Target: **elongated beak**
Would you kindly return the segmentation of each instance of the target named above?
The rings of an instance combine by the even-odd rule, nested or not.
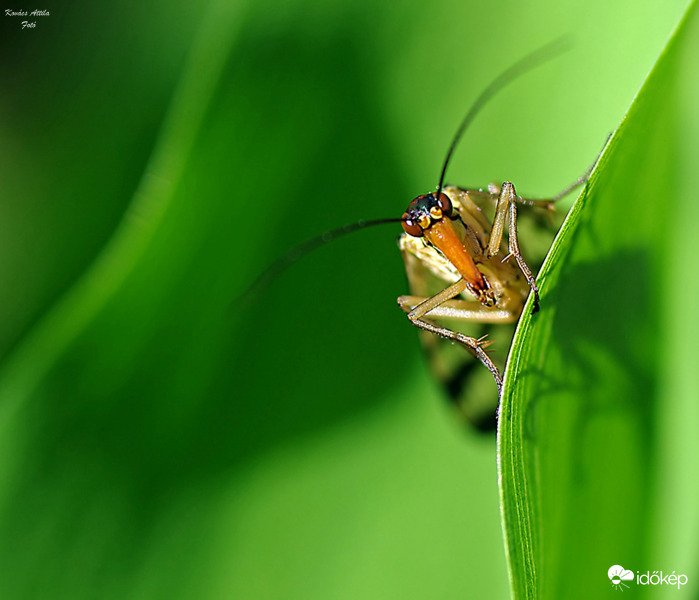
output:
[[[456,232],[452,222],[446,218],[433,224],[423,233],[426,239],[444,254],[471,288],[475,291],[485,291],[488,286],[482,274],[478,269],[473,259],[468,253]]]

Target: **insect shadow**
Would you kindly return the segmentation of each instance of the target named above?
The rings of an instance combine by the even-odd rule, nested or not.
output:
[[[575,411],[571,433],[575,447],[582,448],[591,424],[605,415],[617,414],[640,424],[646,441],[640,451],[650,454],[654,438],[652,428],[653,399],[657,394],[651,374],[653,366],[647,352],[651,344],[637,336],[637,331],[620,329],[619,324],[632,323],[649,313],[649,304],[653,296],[649,283],[652,270],[650,257],[643,250],[629,249],[597,260],[570,264],[561,275],[555,287],[548,290],[542,300],[549,306],[555,306],[551,327],[551,340],[548,346],[556,355],[556,363],[562,365],[554,375],[530,365],[518,373],[533,400],[524,407],[525,435],[529,442],[536,444],[542,419],[547,419],[544,415],[564,401],[568,412]],[[590,301],[592,290],[603,290],[606,298],[626,298],[632,289],[634,302],[608,302],[602,311],[597,303]],[[581,481],[586,477],[579,455],[571,467],[575,477]],[[606,375],[611,370],[624,377],[615,377],[615,386],[610,386]],[[565,364],[575,365],[574,369],[566,369]]]

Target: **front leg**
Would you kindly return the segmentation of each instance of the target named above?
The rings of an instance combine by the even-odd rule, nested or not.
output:
[[[429,311],[429,317],[435,319],[446,319],[466,322],[488,324],[504,324],[516,322],[519,315],[511,311],[492,307],[487,307],[477,301],[461,300],[448,300]],[[407,314],[427,300],[427,298],[409,295],[405,295],[398,298],[398,304]]]
[[[459,343],[467,349],[482,362],[491,373],[496,382],[499,396],[502,390],[502,377],[499,371],[484,349],[489,343],[440,326],[424,318],[426,314],[440,307],[446,302],[463,292],[466,288],[466,282],[461,279],[434,296],[425,300],[413,308],[409,308],[411,303],[403,301],[406,297],[398,298],[399,305],[406,312],[409,319],[414,325],[422,329]]]
[[[534,306],[532,314],[536,313],[539,309],[539,293],[535,278],[521,254],[518,240],[517,225],[517,208],[518,198],[512,183],[504,182],[501,188],[496,207],[491,234],[485,255],[489,258],[499,253],[506,219],[508,223],[508,255],[503,259],[503,263],[510,258],[514,257],[520,270],[523,274],[534,295]]]

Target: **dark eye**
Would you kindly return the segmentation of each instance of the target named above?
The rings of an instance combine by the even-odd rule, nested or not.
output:
[[[405,232],[409,235],[415,237],[423,237],[423,232],[421,228],[415,221],[411,219],[407,212],[402,215],[402,226]]]
[[[440,193],[438,200],[438,203],[442,211],[445,216],[450,217],[453,211],[453,206],[451,201],[449,197],[444,193]]]

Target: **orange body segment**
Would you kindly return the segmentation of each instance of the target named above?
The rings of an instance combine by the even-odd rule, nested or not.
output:
[[[447,218],[433,224],[424,234],[428,241],[441,251],[457,270],[463,279],[473,288],[479,290],[487,289],[487,285],[482,274],[478,269],[473,259],[466,250],[462,242],[456,232],[452,224]]]

